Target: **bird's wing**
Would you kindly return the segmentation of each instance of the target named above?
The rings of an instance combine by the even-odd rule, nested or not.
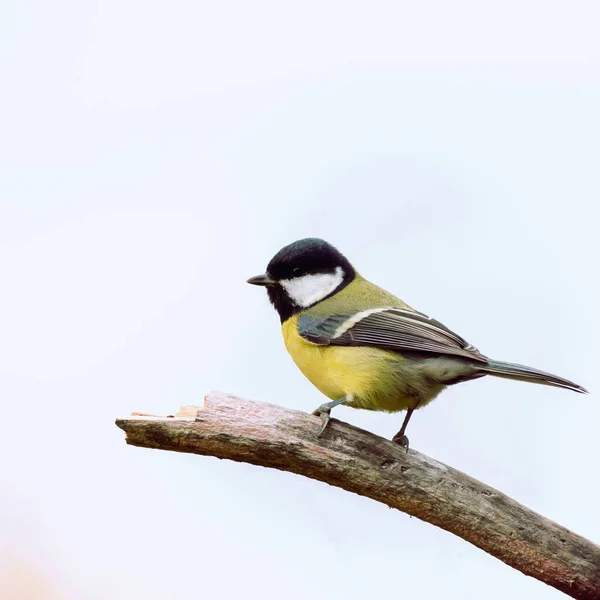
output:
[[[377,308],[351,313],[339,314],[323,318],[316,318],[305,314],[298,319],[298,332],[306,340],[319,345],[368,346],[400,352],[419,352],[461,356],[487,364],[487,359],[473,346],[439,322],[419,312],[396,308]]]

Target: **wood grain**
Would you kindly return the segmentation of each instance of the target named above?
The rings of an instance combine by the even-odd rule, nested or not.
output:
[[[172,417],[159,417],[136,412],[133,417],[117,419],[116,424],[126,432],[128,445],[206,455],[297,473],[373,499],[449,531],[478,547],[518,570],[551,586],[574,598],[600,600],[600,548],[588,540],[530,510],[502,493],[450,467],[411,449],[407,454],[404,449],[371,433],[333,419],[321,438],[315,436],[321,424],[320,418],[298,411],[219,393],[212,393],[206,396],[203,406],[182,407],[181,411]]]

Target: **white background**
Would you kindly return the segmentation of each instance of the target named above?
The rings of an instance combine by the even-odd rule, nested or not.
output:
[[[590,388],[590,395],[487,378],[453,387],[413,418],[409,431],[412,447],[466,472],[592,540],[600,541],[598,458],[598,228],[600,133],[600,10],[596,2],[194,2],[62,1],[3,2],[0,23],[0,527],[0,586],[11,599],[103,599],[290,598],[561,598],[557,591],[524,576],[450,534],[371,501],[298,476],[210,459],[127,447],[113,420],[136,410],[167,414],[215,389],[309,411],[324,401],[284,353],[277,317],[263,291],[245,284],[281,246],[303,236],[322,236],[339,247],[363,275],[445,323],[492,357],[524,363],[562,375]],[[397,431],[403,415],[372,414],[341,407],[336,416],[388,437]]]

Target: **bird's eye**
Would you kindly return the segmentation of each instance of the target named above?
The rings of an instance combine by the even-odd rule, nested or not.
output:
[[[297,276],[301,274],[301,269],[298,267],[296,267],[292,269],[292,274],[295,276]]]

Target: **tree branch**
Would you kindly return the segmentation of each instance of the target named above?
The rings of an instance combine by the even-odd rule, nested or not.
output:
[[[455,534],[522,572],[548,584],[574,598],[600,600],[600,547],[532,511],[498,491],[458,471],[413,450],[408,451],[387,440],[333,418],[321,438],[315,436],[322,420],[307,413],[212,392],[205,398],[204,406],[184,407],[175,417],[159,417],[136,413],[130,418],[117,419],[116,424],[126,432],[128,445],[213,456],[297,473],[373,499],[440,527]]]

